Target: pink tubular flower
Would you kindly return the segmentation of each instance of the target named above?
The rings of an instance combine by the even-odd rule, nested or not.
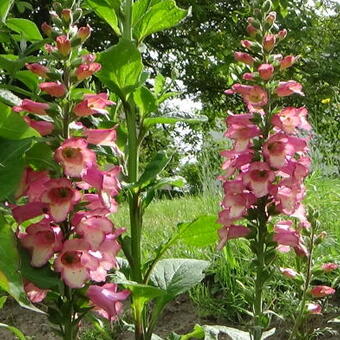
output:
[[[118,287],[117,284],[111,283],[107,283],[102,286],[91,285],[88,289],[86,294],[94,306],[97,313],[112,322],[116,320],[118,316],[122,311],[123,306],[122,301],[126,300],[130,294],[129,290],[124,290],[120,292],[117,291]]]
[[[87,203],[87,209],[88,209],[92,210],[90,211],[99,215],[104,215],[117,212],[118,208],[118,203],[111,197],[107,198],[107,200],[104,205],[103,201],[99,195],[95,194],[84,194],[83,198],[85,203]]]
[[[75,177],[81,177],[86,171],[86,169],[96,163],[96,157],[95,153],[91,150],[87,148],[88,143],[85,139],[79,138],[71,138],[66,140],[65,140],[55,152],[55,160],[63,166],[64,172],[66,176]]]
[[[62,249],[54,263],[56,271],[61,273],[61,277],[68,286],[72,288],[82,288],[86,280],[90,279],[90,270],[95,270],[98,266],[98,261],[92,256],[88,252],[90,249],[90,245],[85,240],[79,239],[72,239],[65,241]]]
[[[302,91],[302,85],[299,83],[293,80],[290,80],[286,82],[280,82],[278,86],[275,91],[276,91],[276,93],[279,97],[283,97],[288,96],[292,94],[298,94],[302,96],[304,96],[304,94]]]
[[[94,62],[95,63],[90,63],[82,64],[76,69],[75,74],[79,82],[80,81],[81,81],[92,76],[94,73],[100,71],[101,67],[101,64]]]
[[[108,95],[105,93],[101,93],[97,95],[95,94],[88,94],[84,96],[84,100],[76,105],[74,109],[74,113],[78,116],[80,117],[87,116],[94,114],[107,114],[108,112],[105,108],[107,106],[115,104],[115,103],[109,100],[108,99]]]
[[[228,225],[230,226],[225,226],[218,230],[218,232],[220,240],[219,244],[217,245],[217,249],[220,250],[224,247],[227,241],[231,239],[237,239],[235,238],[245,237],[250,233],[250,229],[244,226],[240,225]]]
[[[254,61],[254,59],[250,54],[242,52],[235,52],[234,55],[235,60],[246,64],[249,65],[253,65]]]
[[[46,67],[38,63],[34,63],[30,64],[26,63],[25,66],[28,70],[37,75],[43,78],[46,78],[49,71],[50,70]]]
[[[236,170],[236,169],[240,169],[244,166],[246,166],[251,162],[253,155],[253,151],[250,149],[240,153],[236,152],[232,150],[226,150],[221,152],[221,156],[227,158],[222,165],[222,169],[226,171],[225,176],[228,177],[232,175]]]
[[[62,235],[60,227],[56,226],[51,226],[49,220],[45,219],[38,223],[30,225],[26,230],[25,234],[20,236],[21,244],[26,248],[30,250],[32,254],[31,263],[32,267],[40,267],[46,264],[51,257],[56,252],[60,251],[62,247]]]
[[[105,235],[112,233],[114,227],[112,222],[108,218],[101,216],[91,216],[89,217],[83,217],[80,222],[76,227],[76,232],[86,240],[90,245],[92,250],[97,250],[100,245],[105,239]]]
[[[301,241],[301,237],[299,233],[291,227],[292,225],[292,221],[288,220],[286,221],[282,221],[276,224],[274,231],[274,233],[273,240],[279,244],[281,245],[293,247],[294,248],[299,246]]]
[[[334,294],[336,290],[328,286],[321,285],[313,287],[310,291],[310,294],[314,297],[319,298]]]
[[[62,56],[66,57],[70,54],[71,50],[71,43],[69,39],[64,35],[60,35],[62,36],[58,36],[56,39],[57,48],[59,52]]]
[[[314,303],[308,303],[307,306],[307,312],[310,314],[321,314],[322,310],[322,308],[320,304]]]
[[[51,96],[56,97],[63,97],[66,93],[67,90],[66,89],[65,85],[61,83],[59,81],[57,82],[44,82],[39,84],[39,88]]]
[[[268,15],[267,15],[265,19],[266,23],[273,24],[275,22],[277,14],[275,11],[270,12]]]
[[[268,34],[264,37],[263,42],[263,48],[268,52],[272,50],[273,49],[276,42],[276,36],[273,34]]]
[[[41,28],[45,35],[50,36],[52,32],[52,27],[45,22],[41,25]]]
[[[337,269],[338,267],[339,269],[339,265],[338,265],[334,263],[326,263],[321,266],[321,268],[322,270],[327,273]]]
[[[250,81],[254,80],[254,77],[255,79],[254,73],[245,73],[242,75],[242,79],[245,80]]]
[[[280,40],[282,40],[286,38],[287,34],[287,30],[285,29],[281,30],[280,30],[277,35]]]
[[[268,95],[266,91],[261,87],[257,85],[252,86],[248,85],[235,84],[232,86],[232,90],[237,93],[241,94],[245,102],[254,106],[255,107],[261,107],[267,104],[268,100]]]
[[[248,34],[252,37],[256,36],[257,32],[257,30],[250,22],[247,26],[246,30]]]
[[[263,80],[268,80],[272,78],[274,71],[274,66],[270,64],[262,64],[258,67],[258,71],[260,76]]]
[[[311,127],[307,121],[306,117],[308,113],[306,108],[304,107],[297,108],[293,107],[287,107],[282,109],[279,113],[273,116],[272,120],[272,124],[276,127],[280,129],[289,134],[292,134],[296,132],[296,128],[300,128],[309,131],[311,130]]]
[[[43,136],[51,134],[54,128],[54,124],[52,122],[42,121],[33,120],[26,116],[26,117],[23,118],[27,124],[28,125],[39,132],[41,136]]]
[[[86,41],[90,36],[91,34],[92,28],[88,25],[84,27],[80,27],[76,35],[76,37],[80,39],[82,43],[83,42]]]
[[[298,273],[294,270],[290,268],[280,268],[280,271],[285,277],[294,279],[297,275]]]
[[[297,58],[294,56],[289,55],[289,56],[284,57],[280,62],[280,70],[283,70],[290,67],[296,62]]]
[[[27,296],[32,303],[38,303],[42,302],[45,298],[48,292],[48,290],[42,289],[36,286],[31,282],[26,281],[24,284],[24,289],[27,295]]]
[[[79,192],[74,189],[71,182],[65,178],[60,178],[58,179],[52,179],[45,184],[45,190],[41,197],[42,202],[49,204],[49,211],[51,216],[55,222],[62,222],[66,219],[67,215],[72,209],[74,204],[80,200],[80,196]]]
[[[252,41],[248,40],[241,40],[241,46],[248,49],[252,49],[251,48],[254,44]]]
[[[117,134],[115,129],[113,128],[111,129],[86,129],[83,133],[87,136],[87,140],[89,144],[101,145],[110,146],[115,146],[115,142],[117,138]]]
[[[34,114],[41,115],[47,115],[46,109],[47,111],[50,107],[49,104],[45,103],[34,102],[34,101],[28,99],[24,99],[21,104],[20,106],[14,106],[13,109],[15,112],[19,112],[24,111]]]
[[[58,48],[54,46],[53,46],[50,44],[45,44],[44,47],[45,51],[50,54],[54,52],[58,51]]]
[[[43,215],[47,213],[48,205],[40,202],[31,202],[24,205],[12,207],[12,214],[14,218],[19,224],[27,220]]]
[[[244,183],[248,185],[251,189],[252,193],[258,198],[262,197],[268,194],[269,188],[270,183],[274,180],[275,176],[274,172],[270,168],[267,163],[263,162],[255,162],[251,163],[247,172],[243,175]]]

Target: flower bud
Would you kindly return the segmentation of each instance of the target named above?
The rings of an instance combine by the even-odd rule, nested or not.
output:
[[[251,49],[252,45],[253,47],[253,42],[249,40],[241,40],[241,46],[247,49]]]
[[[30,64],[26,63],[25,66],[28,70],[35,74],[36,74],[41,77],[46,78],[49,71],[49,69],[45,66],[42,65],[38,63],[34,63]]]
[[[321,314],[322,308],[320,304],[314,303],[311,303],[307,304],[307,312],[310,314]]]
[[[63,23],[59,16],[58,16],[56,12],[52,11],[50,13],[51,19],[53,23],[54,24],[58,27],[62,27],[63,25]]]
[[[66,88],[63,83],[57,82],[44,82],[39,84],[39,88],[51,96],[56,97],[63,97],[66,93],[67,92]]]
[[[59,53],[63,56],[66,57],[70,54],[71,50],[71,43],[69,39],[65,35],[61,35],[56,38],[56,42]]]
[[[327,273],[337,269],[340,266],[334,263],[326,263],[322,265],[321,268],[323,271]]]
[[[288,68],[294,64],[297,58],[294,56],[287,56],[283,58],[280,62],[280,70],[284,70],[284,69]]]
[[[298,273],[294,270],[290,268],[281,268],[280,266],[280,271],[285,277],[294,279],[297,275]]]
[[[73,19],[73,17],[71,9],[63,9],[61,12],[61,18],[66,25],[70,25],[72,23]]]
[[[287,34],[287,30],[286,29],[282,29],[284,30],[279,31],[277,35],[280,41],[281,40],[282,40],[286,38]]]
[[[52,27],[45,22],[41,25],[41,28],[43,32],[46,36],[50,37],[52,33]]]
[[[319,298],[334,294],[335,293],[335,289],[332,288],[332,287],[321,285],[313,287],[310,291],[310,294],[314,297]]]
[[[84,27],[80,27],[76,35],[76,37],[80,39],[82,43],[88,39],[90,37],[92,29],[90,29],[92,28],[88,25]]]
[[[243,73],[242,79],[245,80],[252,81],[254,78],[254,74],[252,73],[245,73],[244,75]]]
[[[246,64],[251,65],[254,63],[254,59],[253,58],[250,54],[242,52],[235,52],[234,55],[235,60]]]
[[[267,16],[266,15],[265,22],[271,25],[275,22],[276,18],[276,14],[277,15],[275,11],[272,11],[274,12],[270,12]]]
[[[262,64],[258,67],[258,71],[260,76],[263,80],[268,80],[272,78],[274,72],[274,68],[273,65],[269,64]]]
[[[263,47],[267,52],[271,51],[274,47],[276,42],[276,38],[275,35],[272,34],[268,34],[264,37],[263,42]]]
[[[61,3],[59,2],[53,2],[52,6],[55,11],[59,13],[60,12],[63,10],[63,7]]]
[[[253,37],[257,34],[257,30],[252,24],[248,24],[248,25],[246,29],[246,30],[249,35],[249,36]]]
[[[58,50],[57,47],[53,46],[50,44],[46,44],[45,43],[44,48],[46,51],[46,52],[50,54],[57,51]]]

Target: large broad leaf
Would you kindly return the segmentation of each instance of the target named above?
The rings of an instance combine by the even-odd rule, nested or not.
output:
[[[1,22],[5,23],[7,17],[12,5],[14,2],[14,0],[1,0],[0,3],[0,18]]]
[[[22,278],[20,273],[19,258],[14,232],[12,231],[11,227],[7,222],[1,212],[0,214],[0,282],[0,288],[4,290],[14,298],[16,299],[19,304],[23,306],[28,307],[30,304],[27,299],[23,287]]]
[[[8,139],[21,139],[36,136],[40,136],[38,132],[34,129],[28,126],[21,116],[17,113],[13,112],[11,108],[4,104],[0,102],[0,137]]]
[[[33,143],[34,142],[32,138],[17,140],[7,140],[0,137],[0,177],[1,181],[0,192],[0,200],[8,198],[15,193],[20,182],[24,168],[25,163],[23,157],[25,152],[30,149]]]
[[[138,83],[143,67],[141,55],[137,48],[133,42],[122,39],[118,44],[101,53],[99,57],[99,61],[102,65],[102,70],[96,74],[102,82],[116,93],[120,97],[125,100],[127,95],[128,94],[138,87]]]
[[[142,117],[147,115],[152,112],[156,111],[157,109],[156,99],[152,93],[149,89],[143,86],[138,88],[137,88],[133,95],[134,100],[139,110],[139,112]]]
[[[118,26],[118,19],[114,9],[110,3],[110,1],[102,0],[87,0],[87,3],[91,9],[93,9],[96,14],[101,18],[107,22],[115,32],[116,34],[120,34],[120,30]]]
[[[139,179],[136,185],[137,186],[141,188],[143,188],[149,185],[156,177],[167,165],[170,161],[172,159],[168,157],[165,152],[158,152],[154,158],[147,165],[143,173]]]
[[[17,106],[21,104],[21,99],[15,95],[10,91],[5,89],[1,89],[0,87],[0,102],[10,106]]]
[[[16,72],[15,77],[28,87],[27,88],[31,90],[32,92],[36,92],[38,88],[39,80],[37,76],[38,75],[36,75],[30,71],[26,70],[24,70],[22,71]]]
[[[209,265],[208,261],[192,259],[175,259],[165,259],[158,262],[155,266],[151,274],[150,279],[153,284],[166,292],[168,301],[174,297],[187,291],[200,282],[205,277],[203,272]]]
[[[45,143],[36,143],[26,154],[25,156],[26,164],[30,166],[32,168],[37,171],[45,170],[47,170],[45,169],[58,171],[60,169],[54,159],[52,149]]]
[[[163,0],[156,3],[149,8],[142,17],[140,17],[141,11],[140,9],[134,11],[134,20],[136,23],[133,30],[134,35],[138,41],[142,41],[144,38],[153,33],[161,31],[165,29],[170,28],[178,24],[182,20],[186,17],[187,11],[179,8],[174,0]],[[135,4],[137,5],[139,1]]]
[[[43,39],[35,23],[29,20],[20,18],[11,18],[6,21],[6,23],[7,27],[16,32],[22,35],[22,37],[26,40],[30,41],[41,40]]]
[[[183,223],[179,224],[178,229],[179,235],[178,239],[185,243],[187,245],[191,246],[204,247],[215,244],[218,238],[217,234],[217,230],[222,226],[215,221],[217,220],[216,216],[200,216],[195,220],[191,222],[187,223]]]
[[[205,116],[201,115],[186,115],[183,114],[179,115],[167,115],[155,117],[149,117],[145,119],[144,120],[144,126],[148,127],[159,124],[175,124],[179,122],[194,123],[201,123],[209,121],[207,120],[209,119]]]

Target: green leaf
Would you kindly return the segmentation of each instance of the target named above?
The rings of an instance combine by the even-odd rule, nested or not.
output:
[[[39,81],[38,76],[33,73],[32,72],[27,70],[23,70],[23,71],[16,72],[15,77],[17,79],[27,86],[27,88],[34,92],[38,89],[38,85]]]
[[[97,15],[108,23],[117,35],[121,34],[120,33],[120,30],[118,26],[118,19],[114,9],[110,3],[109,1],[103,0],[87,0],[87,3],[91,9],[95,10],[94,11]]]
[[[165,152],[158,152],[154,158],[147,165],[143,173],[139,179],[136,185],[137,186],[141,188],[143,188],[149,185],[156,177],[167,165],[170,161],[172,159],[168,157]]]
[[[19,304],[24,306],[29,305],[26,295],[23,288],[22,278],[20,272],[19,261],[19,257],[17,249],[16,240],[14,233],[4,217],[2,213],[0,213],[0,245],[1,243],[0,252],[0,288],[2,289],[12,296]]]
[[[27,340],[27,339],[24,335],[20,330],[13,326],[10,326],[6,324],[0,323],[0,327],[5,328],[11,332],[20,340]]]
[[[21,179],[25,164],[23,156],[26,151],[32,146],[33,140],[32,138],[23,139],[19,140],[7,140],[0,137],[0,176],[1,180],[0,193],[0,200],[8,198],[15,193]]]
[[[134,91],[133,96],[135,102],[139,110],[139,112],[142,117],[147,115],[152,112],[156,111],[157,109],[156,99],[152,93],[149,89],[143,86],[138,88]]]
[[[1,296],[0,299],[0,309],[2,309],[7,300],[7,296],[3,295],[5,296]]]
[[[186,17],[187,11],[179,8],[174,0],[164,0],[159,2],[152,5],[137,22],[137,14],[134,15],[136,23],[133,30],[134,35],[138,41],[142,41],[146,37],[151,34],[170,28],[178,24],[182,20]],[[139,9],[139,13],[141,12]]]
[[[205,116],[201,115],[166,115],[162,116],[154,117],[149,117],[145,119],[144,120],[144,126],[148,127],[153,126],[159,124],[176,124],[177,122],[196,123],[201,123],[209,121],[207,120],[209,119]]]
[[[98,78],[124,100],[128,94],[138,87],[138,83],[143,67],[141,55],[137,48],[133,42],[122,39],[118,44],[101,53],[99,57],[99,61],[102,65],[101,71],[97,73]]]
[[[31,257],[27,251],[23,248],[19,246],[19,255],[21,259],[21,265],[20,269],[23,277],[31,282],[38,287],[42,289],[49,289],[58,291],[60,286],[62,283],[57,273],[51,270],[49,263],[40,268],[35,268],[30,265],[30,259]]]
[[[6,23],[7,27],[16,32],[22,35],[23,38],[29,41],[41,40],[43,39],[35,23],[29,20],[20,18],[11,18],[6,21]]]
[[[180,92],[167,92],[165,93],[158,98],[157,101],[158,105],[162,103],[166,100],[170,98],[172,98],[180,95],[182,93]]]
[[[151,274],[150,279],[153,284],[166,292],[168,301],[174,297],[187,291],[200,282],[204,277],[203,271],[209,266],[209,262],[207,261],[192,259],[179,259],[176,258],[172,259],[163,259],[156,264]]]
[[[222,226],[216,222],[217,218],[216,216],[201,216],[189,223],[183,223],[178,225],[179,231],[179,239],[187,245],[192,246],[200,247],[204,247],[215,244],[218,238],[217,231]]]
[[[163,92],[166,81],[165,77],[161,74],[157,74],[154,81],[154,91],[156,96],[160,95]]]
[[[11,139],[21,139],[36,136],[40,136],[38,132],[27,125],[25,121],[21,117],[18,113],[12,111],[12,109],[6,105],[0,102],[0,137]]]
[[[13,5],[14,1],[15,0],[1,0],[0,3],[0,18],[1,22],[5,23],[6,19],[8,15],[12,5]]]
[[[45,169],[58,171],[60,169],[59,168],[53,157],[53,153],[51,148],[45,143],[36,143],[26,154],[25,156],[26,164],[30,166],[32,168],[37,171],[45,170],[47,170]]]
[[[11,106],[17,106],[21,104],[21,99],[15,95],[10,91],[5,89],[1,89],[0,87],[0,101],[5,104]]]

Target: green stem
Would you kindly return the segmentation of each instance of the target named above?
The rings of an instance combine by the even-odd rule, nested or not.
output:
[[[73,307],[73,298],[72,289],[66,286],[65,287],[65,294],[67,298],[67,306],[68,304],[67,312],[64,316],[64,335],[63,339],[66,340],[76,340],[77,338],[77,333],[78,329],[76,324],[74,323],[74,319],[75,313]]]

